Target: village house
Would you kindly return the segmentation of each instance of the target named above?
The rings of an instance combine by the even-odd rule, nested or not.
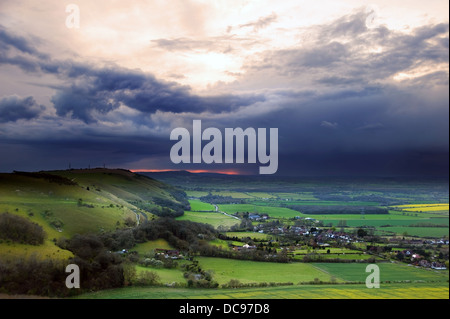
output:
[[[447,268],[444,263],[432,262],[431,264],[431,268],[437,270],[446,270]]]
[[[155,250],[155,254],[160,256],[164,256],[164,258],[178,259],[182,257],[180,254],[181,253],[177,250],[170,250],[166,249],[156,248]]]

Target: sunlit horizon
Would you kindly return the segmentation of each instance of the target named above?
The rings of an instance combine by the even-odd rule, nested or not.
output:
[[[198,170],[186,169],[130,169],[131,172],[136,173],[151,173],[172,172],[181,172],[185,171],[191,173],[212,173],[216,174],[233,175],[250,175],[248,174],[234,170],[221,170],[209,169],[211,170],[205,169]]]

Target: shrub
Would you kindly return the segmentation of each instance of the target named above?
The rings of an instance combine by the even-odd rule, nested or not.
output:
[[[76,289],[67,289],[65,285],[65,279],[67,275],[65,272],[65,265],[63,261],[49,260],[42,260],[37,258],[36,255],[33,255],[27,259],[4,260],[0,260],[0,291],[5,293],[14,294],[28,294],[54,296],[66,296],[70,294],[75,294],[79,291]]]
[[[157,273],[150,271],[143,271],[138,274],[136,279],[135,281],[135,285],[140,286],[150,286],[159,284],[160,277]]]
[[[25,218],[7,213],[2,213],[4,214],[0,214],[0,238],[24,244],[39,245],[43,243],[46,236],[46,234],[41,226],[26,219]]]

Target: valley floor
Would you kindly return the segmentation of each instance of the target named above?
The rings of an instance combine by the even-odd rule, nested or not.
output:
[[[398,283],[382,284],[378,290],[374,288],[370,289],[363,284],[333,285],[298,285],[282,287],[252,288],[228,289],[191,289],[187,288],[145,287],[131,287],[102,291],[80,295],[76,298],[85,299],[449,299],[449,288],[448,283],[442,282],[438,283]]]

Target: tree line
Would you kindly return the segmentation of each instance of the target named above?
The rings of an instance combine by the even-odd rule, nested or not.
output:
[[[66,261],[59,260],[43,259],[36,255],[26,258],[0,260],[0,293],[19,294],[29,294],[49,296],[64,297],[90,291],[123,287],[135,283],[155,282],[156,278],[145,278],[136,275],[133,266],[129,264],[131,256],[117,253],[123,249],[130,249],[137,243],[160,238],[167,240],[169,244],[177,249],[189,251],[195,251],[200,243],[211,239],[216,235],[216,231],[209,225],[199,224],[187,221],[178,221],[168,218],[158,218],[160,219],[144,222],[140,226],[130,229],[120,229],[106,234],[76,234],[71,239],[60,238],[56,243],[60,248],[71,251],[75,256]],[[68,275],[65,271],[65,267],[69,264],[77,264],[80,269],[80,289],[68,289],[65,285],[65,280]],[[13,215],[5,214],[7,221]],[[13,222],[17,216],[12,218]]]
[[[361,206],[329,205],[324,206],[318,205],[291,205],[281,204],[282,207],[286,207],[300,212],[306,214],[369,214],[389,214],[388,208],[369,206]]]

